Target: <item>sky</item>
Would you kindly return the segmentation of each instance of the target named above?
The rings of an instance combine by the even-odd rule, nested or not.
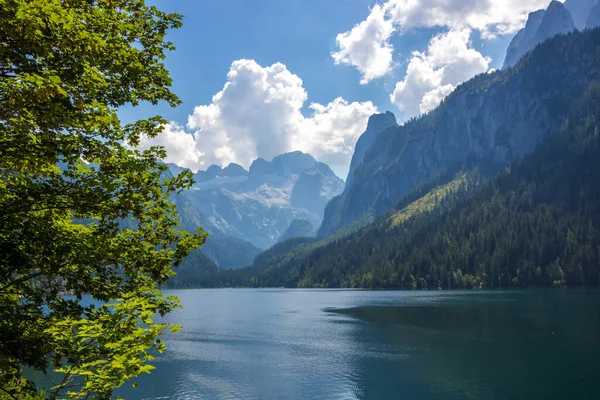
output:
[[[165,104],[128,107],[119,111],[124,122],[159,114],[170,122],[159,137],[142,140],[141,147],[164,145],[168,155],[166,160],[195,171],[215,164],[225,166],[234,161],[247,169],[255,158],[261,157],[267,160],[286,152],[300,150],[311,154],[319,161],[326,163],[345,180],[356,141],[365,130],[369,115],[389,110],[394,113],[399,123],[432,109],[459,84],[478,74],[501,68],[507,47],[515,33],[524,26],[528,13],[547,6],[548,0],[344,0],[148,0],[160,9],[184,15],[183,28],[171,32],[168,37],[177,48],[168,54],[166,62],[173,79],[172,90],[183,100],[180,106],[172,108]]]

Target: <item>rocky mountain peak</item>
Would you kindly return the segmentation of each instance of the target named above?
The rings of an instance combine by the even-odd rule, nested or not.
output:
[[[564,34],[572,31],[576,29],[576,27],[573,21],[571,14],[561,2],[554,0],[549,5],[537,31],[536,35],[533,40],[532,45],[534,47],[538,44],[550,38],[559,34]]]
[[[600,26],[600,1],[591,9],[590,13],[586,22],[586,28],[591,29]]]
[[[564,6],[570,13],[572,17],[574,23],[578,30],[582,30],[588,27],[592,27],[587,24],[588,20],[589,22],[590,15],[593,9],[599,2],[598,0],[565,0]]]
[[[395,115],[391,111],[387,111],[384,113],[374,114],[368,118],[367,130],[380,130],[397,124]]]
[[[539,44],[548,39],[559,34],[564,34],[572,31],[576,29],[571,14],[564,4],[555,0],[551,2],[546,10],[540,10],[530,13],[525,27],[519,31],[513,39],[508,47],[503,69],[516,65],[520,58]]]
[[[518,32],[511,42],[508,48],[503,68],[507,68],[515,65],[521,57],[525,54],[525,50],[533,40],[544,17],[546,10],[537,10],[537,11],[530,13],[525,27]]]
[[[366,152],[378,135],[389,128],[398,126],[395,115],[389,111],[388,112],[373,115],[369,118],[366,131],[361,135],[356,144],[354,153],[351,162],[349,173],[346,181],[347,183],[351,181],[356,170],[363,160]]]
[[[272,173],[272,168],[271,163],[262,158],[257,158],[259,159],[254,160],[251,165],[249,169],[249,174],[251,175],[264,174],[268,174]]]
[[[319,226],[327,202],[342,191],[344,184],[326,164],[318,162],[311,155],[298,151],[275,156],[271,162],[259,157],[252,163],[248,171],[236,164],[231,164],[224,168],[212,166],[205,171],[199,171],[195,176],[196,184],[189,194],[194,204],[207,219],[215,230],[224,235],[245,240],[260,248],[267,248],[273,245],[294,220],[307,220],[314,226]]]
[[[314,168],[317,162],[311,155],[298,151],[293,151],[295,152],[286,153],[276,157],[273,159],[272,163],[275,173],[276,173],[282,176],[288,176],[301,173],[309,169]]]
[[[249,172],[245,170],[241,165],[234,163],[230,163],[227,167],[223,168],[220,175],[218,176],[236,177],[243,176],[247,176]]]
[[[216,178],[226,178],[231,177],[231,178],[248,176],[248,172],[241,166],[234,163],[230,163],[227,167],[223,168],[217,165],[211,165],[208,169],[204,171],[200,170],[194,175],[194,179],[196,183],[200,183],[215,179]]]

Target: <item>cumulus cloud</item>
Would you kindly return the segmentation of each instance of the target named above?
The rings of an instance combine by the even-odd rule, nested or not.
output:
[[[184,128],[177,124],[172,122],[164,127],[163,132],[156,137],[151,139],[142,135],[140,142],[139,148],[143,149],[147,149],[153,146],[161,146],[165,148],[168,156],[163,160],[168,163],[172,163],[189,168],[198,168],[198,161],[202,159],[204,153],[198,149],[193,135],[185,132]]]
[[[186,133],[175,125],[169,125],[163,134],[143,145],[164,144],[169,153],[168,159],[178,164],[196,170],[211,164],[225,165],[234,161],[247,168],[258,157],[269,159],[288,151],[299,150],[310,153],[318,159],[342,170],[349,165],[356,140],[365,129],[369,116],[378,111],[371,102],[351,103],[339,98],[326,105],[315,103],[309,105],[309,116],[305,117],[302,112],[308,97],[301,79],[280,62],[263,68],[253,60],[238,60],[233,62],[222,90],[214,95],[210,104],[197,106],[188,118],[187,128],[191,133]]]
[[[477,74],[488,71],[491,60],[470,47],[470,31],[467,27],[461,30],[445,32],[432,38],[425,52],[414,52],[408,66],[406,75],[403,81],[397,83],[390,100],[403,111],[406,117],[412,117],[428,111],[434,108],[449,94],[454,90],[455,86]]]
[[[407,30],[417,27],[447,27],[453,29],[469,28],[480,31],[484,38],[491,38],[497,35],[503,35],[513,33],[522,27],[526,21],[528,13],[548,6],[549,0],[462,0],[458,1],[438,0],[388,0],[384,6],[388,18],[402,30]]]
[[[547,6],[548,0],[388,0],[372,8],[368,17],[349,31],[337,35],[337,42],[339,50],[331,53],[335,63],[351,65],[357,68],[362,75],[361,83],[367,83],[374,79],[383,77],[393,69],[393,48],[389,41],[394,33],[401,34],[412,29],[422,27],[438,27],[453,31],[477,30],[485,40],[501,35],[514,33],[525,24],[528,13]],[[448,88],[436,87],[436,93],[440,94],[446,92]],[[426,99],[434,103],[435,93],[430,93]]]
[[[311,154],[319,160],[324,161],[333,167],[348,168],[357,140],[366,128],[368,117],[377,112],[377,108],[370,102],[362,103],[355,102],[349,103],[341,98],[337,98],[326,106],[314,103],[309,106],[312,112],[311,118],[304,118],[300,129],[301,134],[296,136],[292,147]]]
[[[383,7],[379,5],[375,5],[367,19],[354,27],[353,29],[347,32],[338,34],[336,39],[339,51],[331,53],[336,64],[345,64],[355,66],[362,74],[361,84],[369,83],[372,79],[378,78],[388,73],[392,68],[392,59],[393,47],[387,42],[394,31],[394,25],[391,19],[385,17],[386,12]]]

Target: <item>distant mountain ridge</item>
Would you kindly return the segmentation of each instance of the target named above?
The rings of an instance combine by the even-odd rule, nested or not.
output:
[[[270,162],[260,158],[254,161],[248,170],[237,164],[230,164],[224,168],[214,165],[203,171],[198,171],[194,176],[195,186],[184,194],[202,216],[206,228],[217,234],[244,241],[257,248],[263,249],[273,246],[294,220],[306,220],[313,226],[319,226],[322,219],[325,206],[329,200],[343,190],[344,184],[327,165],[316,161],[311,155],[297,151],[277,156]],[[171,171],[180,171],[181,167],[170,165]],[[252,263],[248,262],[237,266],[242,267]]]

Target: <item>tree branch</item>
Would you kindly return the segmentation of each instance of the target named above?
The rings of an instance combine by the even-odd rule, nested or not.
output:
[[[37,277],[42,275],[42,272],[38,272],[22,277],[7,284],[1,288],[0,287],[0,292],[3,292],[10,287],[15,285]]]
[[[0,386],[0,390],[1,390],[11,397],[12,399],[17,400],[18,400],[17,397],[16,397],[11,393],[7,390],[1,387]]]

